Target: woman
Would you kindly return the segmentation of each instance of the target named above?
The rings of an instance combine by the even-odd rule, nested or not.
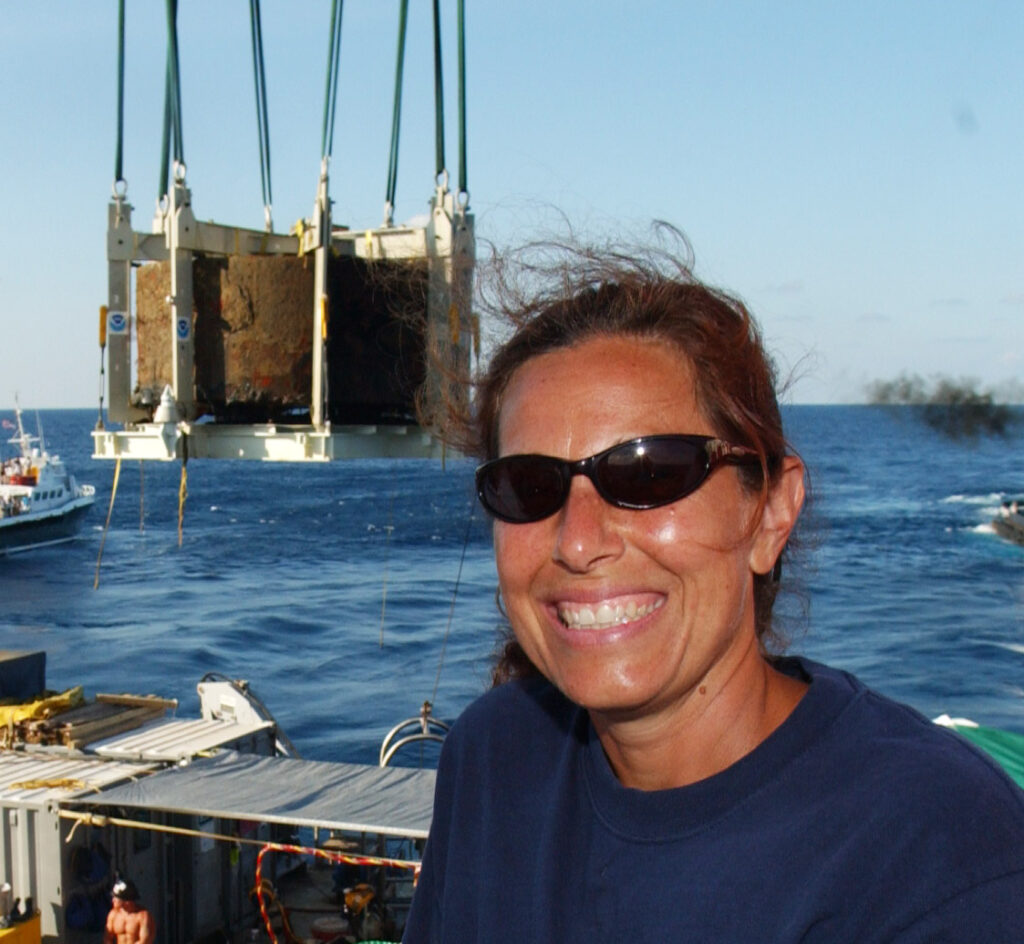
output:
[[[770,618],[782,556],[804,501],[804,465],[786,448],[769,359],[743,305],[694,281],[685,265],[651,253],[637,261],[577,254],[558,271],[557,291],[525,304],[517,332],[495,353],[478,392],[474,444],[485,461],[476,474],[480,500],[492,516],[501,597],[514,637],[503,654],[495,688],[464,712],[446,741],[438,774],[434,819],[405,938],[406,942],[847,941],[1017,940],[1024,929],[1024,795],[991,763],[964,743],[842,673],[801,659],[774,656]]]

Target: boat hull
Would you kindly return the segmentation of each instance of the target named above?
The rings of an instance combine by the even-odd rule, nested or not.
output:
[[[93,504],[92,499],[79,499],[74,503],[52,512],[20,515],[0,520],[0,556],[66,542],[74,539],[78,534],[82,521]]]
[[[993,519],[992,524],[993,530],[1001,537],[1020,545],[1024,545],[1024,499],[1017,499],[1003,503],[999,510],[999,514]]]
[[[1006,518],[995,518],[992,523],[993,528],[999,536],[1024,546],[1024,527],[1016,522]]]

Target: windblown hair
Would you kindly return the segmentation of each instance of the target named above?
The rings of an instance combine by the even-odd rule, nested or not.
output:
[[[760,463],[736,467],[743,485],[764,503],[788,451],[777,399],[775,367],[762,342],[758,326],[741,301],[694,278],[690,247],[679,232],[661,223],[658,244],[635,251],[583,247],[561,243],[532,244],[510,255],[493,254],[491,279],[481,288],[482,314],[512,327],[511,333],[497,349],[476,385],[474,410],[456,422],[458,446],[483,461],[497,456],[503,397],[515,372],[532,358],[602,336],[634,337],[673,345],[692,368],[697,403],[717,436],[755,451]],[[778,588],[778,573],[754,576],[755,626],[762,649],[782,648],[783,641],[773,632],[771,616]],[[512,636],[507,637],[494,672],[495,683],[537,672]]]

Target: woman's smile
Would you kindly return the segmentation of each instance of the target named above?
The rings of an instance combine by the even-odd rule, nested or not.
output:
[[[556,604],[557,616],[565,627],[575,630],[603,630],[635,623],[661,607],[665,601],[664,595],[625,595],[603,599],[589,603],[570,602],[566,601]]]

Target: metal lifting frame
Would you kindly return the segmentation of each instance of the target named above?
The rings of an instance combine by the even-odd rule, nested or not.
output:
[[[329,253],[371,260],[426,260],[428,268],[426,343],[431,350],[458,356],[477,344],[470,311],[475,245],[473,217],[467,211],[468,195],[465,188],[464,123],[463,0],[459,0],[460,168],[458,195],[447,190],[447,172],[438,172],[430,219],[425,226],[393,225],[389,216],[382,228],[354,231],[332,227],[328,182],[340,49],[340,0],[334,0],[320,176],[313,216],[287,235],[196,221],[185,180],[177,65],[176,0],[168,0],[168,74],[162,187],[166,187],[149,234],[134,231],[122,172],[124,3],[120,0],[118,140],[113,198],[108,211],[108,299],[101,341],[106,347],[109,394],[108,419],[126,427],[119,432],[98,428],[93,432],[95,458],[181,459],[186,457],[241,458],[287,461],[321,461],[335,458],[427,456],[443,455],[442,446],[418,426],[345,426],[332,430],[328,417],[327,361]],[[310,426],[228,425],[197,422],[194,388],[193,261],[196,255],[314,255],[314,294]],[[155,414],[132,402],[131,323],[131,270],[137,263],[169,261],[170,285],[166,301],[170,309],[171,385]],[[437,5],[435,1],[435,78],[440,92]],[[432,377],[428,396],[445,397],[443,377]],[[254,62],[261,56],[254,24]],[[166,166],[173,142],[174,159],[170,176]],[[443,163],[443,146],[438,138],[438,160]]]
[[[249,458],[273,461],[313,461],[365,457],[434,457],[442,455],[442,446],[419,426],[332,426],[326,419],[325,349],[327,305],[326,280],[328,253],[370,260],[426,260],[428,265],[428,344],[452,345],[466,349],[472,343],[469,310],[475,243],[473,218],[443,184],[435,189],[429,221],[423,226],[394,226],[358,231],[331,228],[326,174],[322,175],[313,221],[293,236],[197,221],[191,207],[191,192],[176,173],[169,198],[156,214],[151,234],[132,229],[132,206],[116,192],[108,211],[107,369],[109,388],[108,419],[126,426],[122,431],[94,430],[94,457],[170,460],[188,458]],[[192,254],[213,255],[280,255],[313,254],[315,262],[313,356],[310,426],[286,426],[279,424],[233,425],[196,422],[192,374],[194,343],[192,327]],[[171,312],[169,342],[173,349],[170,411],[159,409],[150,423],[150,411],[131,403],[131,270],[135,263],[170,261],[171,281],[167,302]]]

